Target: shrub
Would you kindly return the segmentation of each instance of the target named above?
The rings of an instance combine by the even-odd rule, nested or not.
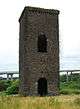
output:
[[[11,86],[7,88],[6,92],[8,95],[13,94],[18,94],[19,88],[19,80],[15,80],[14,82],[13,80]]]
[[[60,78],[61,83],[62,82],[66,82],[66,75],[61,75]]]
[[[0,80],[0,91],[4,91],[10,86],[11,82],[12,81],[6,80]]]

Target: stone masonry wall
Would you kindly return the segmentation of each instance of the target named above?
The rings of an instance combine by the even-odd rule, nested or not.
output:
[[[20,82],[20,94],[25,96],[30,95],[38,95],[37,86],[38,88],[38,80],[43,77],[45,77],[47,81],[48,85],[48,95],[54,95],[59,94],[59,35],[58,16],[59,12],[56,10],[49,10],[38,8],[29,7],[25,7],[24,11],[23,12],[19,21],[20,23],[20,31],[19,48],[19,64]],[[45,35],[47,38],[47,52],[44,53],[38,52],[37,41],[38,43],[38,36],[41,34],[45,34]]]

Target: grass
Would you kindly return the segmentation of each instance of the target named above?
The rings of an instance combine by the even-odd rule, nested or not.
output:
[[[6,81],[3,82],[2,81],[0,86],[3,90],[3,88],[5,89],[7,87],[7,89],[1,92],[0,93],[0,109],[80,109],[80,78],[79,76],[75,77],[77,76],[74,76],[73,80],[72,80],[67,83],[64,79],[66,79],[62,76],[60,84],[60,93],[63,94],[65,95],[63,95],[52,97],[20,97],[19,95],[15,96],[17,95],[12,96],[12,95],[9,95],[5,92],[9,92],[9,94],[12,94],[10,93],[14,94],[13,92],[15,91],[13,86],[17,86],[18,80],[17,82],[13,81],[7,81],[7,83],[6,85]],[[9,85],[10,88],[8,88]],[[4,85],[5,87],[3,87]],[[2,84],[3,83],[3,86]]]
[[[12,96],[0,96],[0,109],[80,109],[80,95],[60,95],[62,96],[48,97],[26,97]]]

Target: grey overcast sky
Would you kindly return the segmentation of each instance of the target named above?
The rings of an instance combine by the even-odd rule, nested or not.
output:
[[[0,71],[5,70],[18,70],[18,55],[19,31],[19,25],[18,20],[24,7],[27,6],[33,6],[45,8],[57,9],[60,10],[59,21],[60,46],[60,55],[61,69],[66,67],[66,69],[74,69],[73,67],[75,66],[76,69],[80,69],[80,11],[80,0],[1,0],[0,3]]]

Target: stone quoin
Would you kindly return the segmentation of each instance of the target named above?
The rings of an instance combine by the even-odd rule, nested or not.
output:
[[[48,9],[33,7],[25,7],[23,11],[19,20],[20,25],[19,42],[19,68],[20,84],[19,93],[24,96],[46,96],[50,95],[50,96],[59,94],[59,26],[58,19],[59,11],[57,10],[52,9]]]

